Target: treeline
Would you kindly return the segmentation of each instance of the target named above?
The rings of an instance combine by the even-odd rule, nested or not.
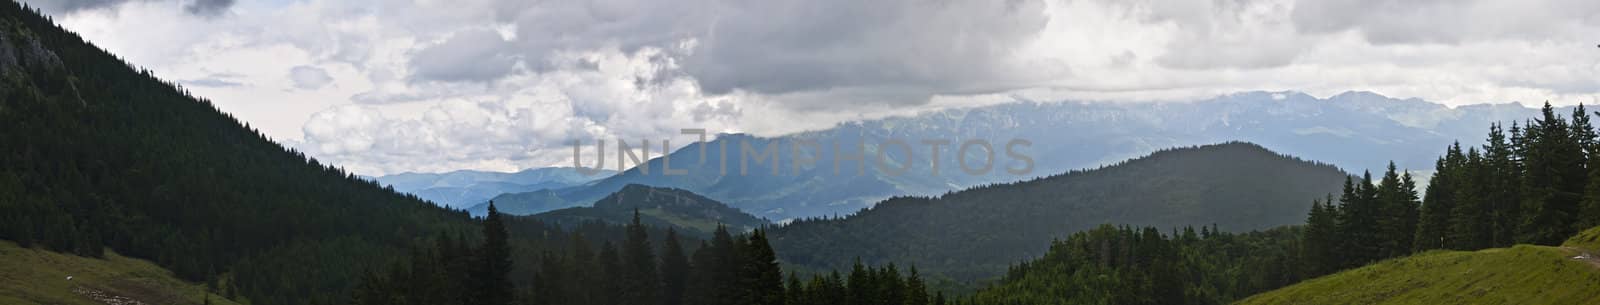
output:
[[[378,258],[403,255],[420,235],[473,230],[467,213],[443,209],[411,196],[399,194],[282,146],[178,86],[128,64],[61,28],[33,9],[13,1],[0,1],[0,237],[23,245],[94,257],[110,248],[123,255],[149,260],[187,280],[213,283],[219,293],[254,304],[341,304],[363,267]]]
[[[893,264],[878,269],[858,264],[846,277],[837,272],[813,275],[807,282],[791,272],[787,280],[762,229],[735,236],[722,226],[690,254],[671,228],[658,248],[650,237],[650,230],[635,217],[619,245],[606,240],[597,247],[580,232],[545,232],[572,243],[563,250],[546,250],[540,255],[521,261],[526,267],[513,266],[512,256],[504,217],[491,203],[488,216],[482,220],[484,240],[472,247],[472,241],[446,237],[436,239],[431,247],[416,247],[408,260],[365,275],[353,293],[350,304],[461,304],[490,305],[513,304],[546,305],[576,304],[749,305],[942,305],[947,304],[943,293],[928,294],[927,286],[915,268],[904,274]],[[532,270],[525,276],[517,275],[515,270]]]
[[[1347,182],[1336,204],[1332,198],[1315,204],[1309,216],[1305,235],[1307,260],[1320,274],[1355,267],[1379,260],[1434,249],[1473,250],[1519,244],[1557,245],[1577,232],[1600,224],[1600,145],[1586,109],[1581,104],[1567,117],[1561,117],[1547,103],[1542,110],[1542,117],[1519,124],[1513,123],[1508,131],[1499,124],[1491,125],[1485,144],[1481,147],[1450,146],[1438,161],[1424,198],[1420,203],[1409,174],[1396,175],[1393,164],[1375,186],[1369,176],[1359,181]]]
[[[1300,230],[1296,227],[1281,227],[1265,231],[1235,234],[1202,227],[1198,233],[1191,227],[1165,234],[1154,228],[1138,228],[1103,225],[1096,229],[1075,233],[1064,239],[1053,242],[1046,256],[1013,266],[998,284],[981,290],[968,301],[973,304],[1224,304],[1253,294],[1289,285],[1314,275],[1304,273],[1298,260]]]

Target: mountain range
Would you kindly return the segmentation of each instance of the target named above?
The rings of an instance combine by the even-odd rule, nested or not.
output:
[[[511,173],[469,170],[461,170],[442,173],[405,173],[381,176],[370,178],[382,185],[392,187],[397,191],[412,194],[445,207],[461,209],[482,203],[500,194],[528,192],[537,190],[563,188],[578,185],[614,174],[612,170],[601,170],[589,175],[585,175],[572,168],[562,167],[551,167],[547,168],[534,168]]]
[[[1538,110],[1515,104],[1486,104],[1450,107],[1417,99],[1395,99],[1368,92],[1348,92],[1322,99],[1298,92],[1245,92],[1192,102],[1022,102],[975,108],[945,110],[904,117],[843,123],[829,129],[772,137],[731,134],[720,135],[705,145],[692,144],[646,163],[654,172],[630,169],[585,185],[500,195],[493,198],[509,214],[528,214],[588,204],[631,183],[684,189],[710,197],[760,217],[782,221],[806,217],[846,215],[893,196],[929,196],[983,184],[1010,182],[1108,164],[1167,148],[1233,141],[1252,142],[1283,153],[1326,162],[1354,172],[1380,168],[1392,160],[1405,170],[1431,170],[1438,150],[1458,140],[1464,145],[1479,145],[1490,122],[1513,122],[1531,118]],[[958,170],[958,144],[968,140],[986,140],[996,151],[995,169],[980,175],[969,175]],[[839,172],[834,169],[836,143],[842,156],[862,151],[871,160],[877,151],[886,151],[889,167],[911,166],[905,174],[896,174],[868,164],[857,176],[854,160],[842,160]],[[745,175],[739,175],[741,144],[760,150],[775,142],[779,165],[746,163]],[[1005,144],[1018,138],[1032,143],[1019,149],[1034,161],[1033,171],[1018,176],[1002,170],[1026,165],[1005,155]],[[929,162],[935,155],[922,140],[943,140],[951,143],[940,147],[937,163]],[[670,159],[672,168],[688,170],[685,175],[662,176],[663,159]],[[820,160],[817,165],[789,166],[796,154]],[[971,164],[983,160],[980,148],[961,156]],[[882,143],[896,139],[909,144],[912,153]],[[820,145],[791,149],[806,140]],[[483,214],[482,204],[469,209],[475,215]],[[934,163],[942,169],[941,175],[932,175]]]

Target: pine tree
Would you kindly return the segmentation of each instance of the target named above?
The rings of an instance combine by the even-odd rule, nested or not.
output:
[[[509,278],[509,273],[511,269],[510,250],[507,240],[507,234],[500,214],[491,200],[488,210],[488,214],[482,222],[483,228],[484,244],[475,253],[476,264],[471,277],[474,283],[471,303],[485,305],[508,305],[512,303],[512,284]]]
[[[1459,143],[1450,146],[1445,155],[1436,162],[1436,168],[1424,197],[1419,219],[1419,224],[1414,243],[1416,252],[1428,250],[1446,248],[1448,244],[1447,238],[1454,235],[1449,231],[1453,228],[1451,222],[1456,203],[1457,181],[1458,173],[1463,164]]]
[[[845,298],[853,305],[863,305],[878,304],[876,301],[877,293],[873,287],[873,277],[870,270],[866,269],[859,258],[857,257],[846,282],[846,294]]]
[[[626,228],[627,235],[623,245],[622,261],[624,265],[620,279],[620,286],[619,297],[623,304],[636,304],[645,305],[661,301],[661,284],[655,257],[646,230],[639,217],[639,212],[635,209],[632,221]]]
[[[582,233],[574,233],[571,239],[570,256],[565,260],[564,273],[568,275],[568,280],[563,287],[563,299],[572,304],[598,304],[602,294],[610,292],[597,289],[604,285],[604,279],[594,271],[601,269],[596,260],[596,256],[590,244]]]
[[[1377,202],[1382,213],[1378,222],[1381,226],[1381,248],[1382,258],[1394,257],[1409,254],[1413,244],[1416,220],[1415,191],[1403,181],[1394,164],[1391,160],[1377,188]]]
[[[1543,118],[1530,123],[1525,132],[1526,150],[1524,158],[1524,193],[1523,208],[1526,212],[1522,225],[1522,242],[1543,245],[1557,245],[1575,232],[1574,227],[1587,173],[1584,169],[1583,154],[1578,138],[1564,119],[1555,115],[1552,107],[1547,102],[1542,110]]]
[[[1384,255],[1382,227],[1380,220],[1385,214],[1378,203],[1376,187],[1371,184],[1371,176],[1369,171],[1358,181],[1351,182],[1347,177],[1346,188],[1341,197],[1341,221],[1340,225],[1343,242],[1343,253],[1346,258],[1341,265],[1345,268],[1359,266],[1381,259]]]
[[[1454,188],[1456,201],[1455,206],[1451,213],[1449,243],[1446,247],[1459,250],[1475,250],[1489,247],[1493,243],[1492,212],[1489,206],[1487,190],[1484,186],[1488,184],[1487,162],[1479,153],[1476,148],[1469,148],[1464,162],[1458,170]]]
[[[1338,209],[1332,202],[1331,194],[1327,201],[1313,200],[1313,204],[1307,220],[1307,224],[1304,232],[1305,240],[1303,251],[1308,272],[1313,275],[1322,275],[1332,273],[1343,265],[1338,261]]]
[[[908,305],[929,305],[926,285],[920,275],[916,267],[913,265],[909,271],[909,275],[906,280],[906,285],[905,300],[903,304]]]
[[[1488,194],[1485,198],[1490,215],[1491,247],[1506,247],[1511,245],[1515,239],[1517,226],[1520,220],[1519,205],[1521,184],[1519,180],[1521,173],[1516,159],[1514,145],[1507,142],[1507,137],[1499,124],[1492,124],[1484,149],[1484,169],[1485,178],[1483,187]],[[1513,124],[1513,133],[1520,134],[1520,129]]]
[[[595,301],[599,304],[621,304],[621,297],[619,294],[621,287],[620,283],[623,270],[620,254],[614,244],[608,241],[603,243],[596,258],[599,268],[598,281],[596,285],[589,287],[595,296]]]
[[[790,305],[797,305],[808,304],[810,303],[807,298],[809,292],[796,274],[790,272],[785,289],[785,295],[783,304]]]
[[[662,279],[662,305],[679,305],[683,304],[690,266],[688,258],[685,254],[674,229],[668,228],[662,251],[661,275]]]
[[[784,293],[782,272],[778,264],[776,254],[772,249],[766,238],[763,230],[757,229],[750,234],[744,248],[740,272],[743,300],[740,304],[757,305],[782,305]]]
[[[564,282],[573,280],[566,277],[562,265],[563,261],[561,257],[552,252],[547,252],[542,255],[539,271],[533,284],[533,305],[546,305],[569,304],[569,300],[565,299],[567,295],[562,291]]]

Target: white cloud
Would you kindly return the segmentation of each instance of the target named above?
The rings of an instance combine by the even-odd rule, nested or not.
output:
[[[1600,50],[1592,33],[1600,33],[1600,3],[1578,0],[1490,1],[1135,0],[889,1],[783,0],[756,3],[726,0],[653,1],[625,0],[535,2],[511,0],[334,1],[330,0],[238,2],[207,18],[184,10],[189,5],[230,1],[135,0],[79,0],[53,3],[59,21],[98,44],[169,79],[178,79],[225,110],[308,152],[366,174],[474,168],[506,170],[566,162],[571,139],[673,137],[681,127],[774,134],[830,126],[836,122],[1027,99],[1180,100],[1246,90],[1297,90],[1324,96],[1352,89],[1453,104],[1512,102],[1600,103]]]
[[[333,81],[333,80],[326,71],[320,68],[309,66],[297,66],[290,69],[289,77],[293,82],[295,87],[305,90],[315,90],[319,89]]]

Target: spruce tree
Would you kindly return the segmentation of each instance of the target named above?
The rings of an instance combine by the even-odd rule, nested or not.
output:
[[[1527,127],[1524,135],[1527,147],[1524,158],[1524,193],[1523,208],[1526,212],[1522,225],[1523,229],[1521,238],[1523,242],[1542,245],[1557,245],[1575,232],[1574,227],[1587,173],[1584,169],[1583,154],[1578,138],[1564,119],[1555,115],[1552,107],[1547,102],[1542,109],[1542,119],[1536,120]]]
[[[1341,263],[1338,260],[1338,213],[1337,207],[1332,204],[1331,194],[1327,201],[1313,200],[1313,204],[1307,220],[1304,236],[1303,256],[1309,273],[1313,275],[1329,274],[1341,267]]]
[[[661,266],[662,298],[662,305],[679,305],[683,304],[690,268],[689,258],[685,255],[675,229],[669,228],[667,232],[662,251],[662,262]]]
[[[1458,172],[1463,165],[1459,143],[1449,147],[1445,155],[1436,162],[1436,168],[1424,197],[1419,219],[1419,224],[1414,243],[1417,252],[1435,249],[1442,249],[1447,247],[1447,238],[1453,235],[1450,231],[1453,227],[1451,222],[1456,203],[1456,189]]]
[[[913,265],[909,271],[909,275],[906,280],[906,287],[905,298],[903,304],[908,305],[929,305],[926,285],[915,266]]]
[[[661,278],[658,273],[656,259],[645,228],[639,217],[639,212],[635,209],[632,221],[626,228],[627,235],[622,248],[622,272],[619,279],[619,298],[623,304],[638,304],[645,305],[661,301]]]
[[[500,214],[491,200],[488,209],[488,214],[482,221],[484,244],[474,254],[476,262],[471,278],[473,282],[471,303],[485,305],[508,305],[513,302],[512,285],[508,275],[511,270],[510,249],[507,240],[507,234]]]
[[[784,294],[783,279],[781,270],[775,253],[770,246],[763,230],[758,229],[752,232],[749,236],[742,254],[742,263],[739,276],[742,288],[743,304],[750,305],[782,305]]]
[[[621,304],[622,299],[620,293],[623,268],[620,255],[615,245],[608,241],[603,243],[596,258],[598,266],[598,280],[595,285],[588,287],[593,293],[598,304]]]
[[[1411,204],[1413,190],[1405,188],[1395,165],[1391,160],[1376,189],[1377,195],[1376,202],[1381,213],[1379,220],[1382,258],[1394,257],[1410,253],[1415,232],[1415,226],[1410,217],[1414,217],[1415,209]]]
[[[1491,247],[1506,247],[1511,245],[1515,239],[1517,226],[1521,218],[1519,210],[1520,191],[1521,185],[1519,178],[1521,174],[1516,158],[1513,144],[1509,142],[1499,123],[1491,125],[1489,134],[1484,149],[1484,191],[1488,193],[1484,199],[1490,214]],[[1513,124],[1513,133],[1520,133],[1520,129]]]

